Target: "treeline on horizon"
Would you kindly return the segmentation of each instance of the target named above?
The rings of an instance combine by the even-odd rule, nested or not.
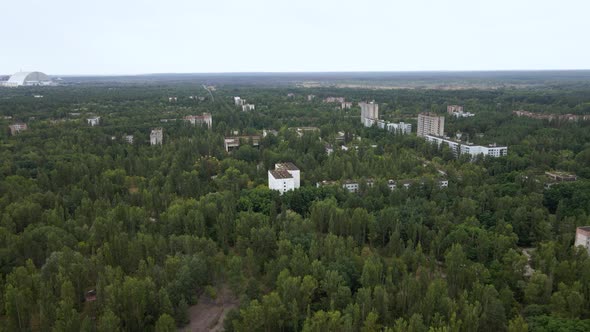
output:
[[[590,261],[587,250],[573,247],[576,227],[590,224],[590,132],[587,122],[552,122],[513,117],[512,110],[523,109],[539,113],[590,114],[590,95],[584,85],[572,90],[560,88],[444,91],[436,90],[363,90],[323,88],[220,86],[210,96],[198,83],[135,86],[127,85],[0,89],[0,117],[0,126],[0,214],[0,331],[174,331],[188,323],[188,308],[202,299],[214,300],[222,288],[229,288],[240,305],[228,314],[223,325],[227,331],[583,331],[590,330]],[[447,118],[447,133],[461,132],[479,144],[496,143],[510,146],[507,158],[456,158],[448,148],[439,149],[414,135],[396,136],[377,128],[362,128],[356,101],[374,100],[380,104],[380,118],[417,124],[414,119],[422,110],[446,114],[446,104],[460,104],[477,116],[466,119]],[[293,161],[302,171],[302,188],[281,196],[267,189],[267,170],[282,161]],[[228,155],[223,146],[224,136],[260,134],[261,129],[278,129],[278,135],[262,138],[259,148],[244,144]],[[350,193],[338,186],[315,187],[318,181],[364,180],[375,179],[373,188],[361,184],[360,193]],[[190,126],[182,121],[159,122],[204,112],[213,114],[213,129]],[[578,174],[578,182],[557,184],[546,190],[544,171],[557,170]],[[356,103],[349,111],[321,101],[328,96],[341,96]],[[254,112],[242,112],[232,104],[232,96],[240,96],[257,105]],[[164,128],[164,145],[149,146],[149,131],[156,127]],[[337,149],[327,156],[325,142],[338,146],[336,135],[343,130],[348,151]],[[27,122],[29,130],[11,137],[6,126],[17,121]],[[389,190],[388,179],[418,181],[408,189]],[[299,136],[290,127],[315,126],[321,131]],[[88,127],[85,119],[89,114],[102,116],[100,126]],[[448,189],[436,185],[442,171],[447,174]],[[134,134],[134,145],[126,144],[120,135]],[[96,291],[96,300],[87,297],[90,290]]]

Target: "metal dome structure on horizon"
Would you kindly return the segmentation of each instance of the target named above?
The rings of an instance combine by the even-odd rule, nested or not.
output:
[[[52,82],[49,76],[41,72],[33,71],[35,72],[20,72],[16,73],[9,78],[3,85],[8,87],[27,86],[47,85],[51,85]]]

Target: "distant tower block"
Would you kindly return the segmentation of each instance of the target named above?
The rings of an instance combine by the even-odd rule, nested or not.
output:
[[[163,129],[161,128],[155,128],[157,129],[153,129],[150,134],[150,144],[153,145],[162,145],[163,143]]]
[[[427,135],[431,135],[443,137],[444,135],[444,128],[445,120],[444,116],[439,116],[434,113],[420,113],[418,116],[418,124],[417,135],[423,137]]]

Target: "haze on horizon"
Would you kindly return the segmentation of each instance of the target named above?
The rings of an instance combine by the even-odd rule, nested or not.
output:
[[[4,28],[0,56],[0,74],[11,74],[20,70],[28,71],[37,70],[52,75],[175,73],[252,72],[407,71],[548,70],[559,69],[590,69],[590,45],[588,41],[590,3],[582,0],[501,0],[490,2],[467,0],[428,0],[406,1],[388,0],[344,1],[221,0],[213,1],[167,0],[107,0],[92,2],[68,0],[21,0],[0,2]]]

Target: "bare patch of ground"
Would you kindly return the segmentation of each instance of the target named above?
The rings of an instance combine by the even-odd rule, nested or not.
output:
[[[218,291],[216,299],[213,299],[206,294],[201,295],[197,304],[190,307],[188,311],[190,322],[188,325],[178,330],[184,332],[200,332],[213,331],[218,332],[223,331],[223,323],[228,312],[232,309],[237,308],[239,304],[238,300],[231,292],[227,286],[222,286]]]

